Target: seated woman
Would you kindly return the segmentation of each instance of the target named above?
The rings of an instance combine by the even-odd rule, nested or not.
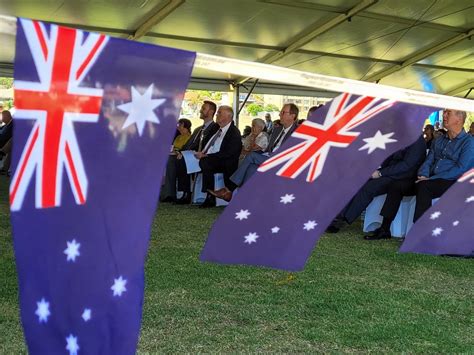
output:
[[[192,124],[190,120],[183,118],[184,119],[179,119],[177,129],[179,133],[179,135],[174,139],[173,144],[173,154],[176,154],[176,152],[179,152],[189,139],[191,135],[191,128]]]
[[[265,121],[259,118],[256,118],[252,120],[251,134],[244,138],[243,143],[242,151],[239,160],[239,162],[243,160],[247,154],[253,151],[257,152],[260,151],[264,151],[267,147],[269,142],[269,138],[268,134],[264,131],[266,126]]]
[[[189,139],[191,135],[191,121],[183,118],[178,121],[177,129],[179,133],[174,140],[171,152],[168,161],[166,170],[166,174],[164,178],[163,184],[160,195],[160,200],[163,202],[174,202],[176,198],[176,166],[175,162],[177,153],[180,151]]]

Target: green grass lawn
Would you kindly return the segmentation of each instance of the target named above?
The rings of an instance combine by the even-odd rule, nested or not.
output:
[[[474,353],[474,261],[466,259],[397,254],[399,244],[397,240],[366,242],[361,237],[361,225],[357,223],[337,235],[327,235],[322,238],[303,272],[292,274],[268,269],[244,266],[226,266],[200,263],[198,257],[210,227],[222,209],[203,210],[192,206],[186,207],[163,204],[159,209],[154,222],[146,268],[146,290],[139,353],[212,352],[309,352],[397,352]],[[26,353],[19,317],[18,292],[7,201],[7,179],[0,176],[0,354]]]

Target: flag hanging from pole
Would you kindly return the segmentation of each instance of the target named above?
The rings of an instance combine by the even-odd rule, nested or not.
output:
[[[257,173],[241,188],[213,226],[201,255],[201,260],[232,264],[248,264],[272,267],[292,271],[301,270],[320,236],[331,222],[384,159],[396,151],[414,142],[419,136],[424,121],[435,108],[424,107],[371,97],[342,94],[315,112],[315,116],[301,124],[279,150],[260,165]]]
[[[473,218],[474,214],[474,168],[467,172],[452,186],[441,197],[412,227],[406,237],[404,242],[400,248],[400,252],[405,253],[409,252],[439,255],[459,255],[466,256],[474,254],[474,222]]]
[[[13,160],[13,174],[10,187],[11,217],[19,281],[21,316],[28,348],[31,353],[135,353],[139,333],[144,287],[144,262],[161,180],[184,94],[189,80],[195,57],[194,53],[124,40],[24,19],[18,19],[14,85],[15,117]]]

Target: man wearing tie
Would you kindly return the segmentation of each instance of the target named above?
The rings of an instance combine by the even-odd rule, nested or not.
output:
[[[199,161],[202,173],[202,191],[214,190],[214,173],[223,173],[225,185],[230,182],[229,178],[234,173],[238,166],[238,162],[242,146],[241,137],[240,132],[233,122],[233,117],[234,113],[231,107],[227,106],[220,106],[216,115],[216,121],[219,126],[219,130],[213,135],[201,151],[196,152],[195,156]],[[215,206],[215,197],[209,193],[201,207],[210,207]]]
[[[213,190],[207,191],[211,194],[226,201],[230,201],[232,197],[232,192],[238,187],[244,184],[255,172],[261,163],[268,159],[270,153],[276,151],[293,132],[297,126],[297,121],[299,110],[297,106],[293,103],[289,103],[284,105],[279,114],[280,118],[281,126],[273,129],[267,149],[264,153],[253,152],[246,156],[242,163],[234,174],[230,177],[230,181],[225,183],[226,187],[216,191]]]
[[[200,111],[200,117],[203,121],[203,125],[196,128],[186,144],[183,146],[182,151],[188,150],[200,152],[202,149],[216,132],[219,128],[219,125],[214,122],[213,118],[217,108],[216,104],[211,101],[204,101]],[[183,191],[183,196],[175,202],[178,204],[189,204],[191,201],[191,180],[190,176],[187,172],[185,161],[182,157],[181,153],[178,153],[175,159],[172,155],[169,159],[174,159],[178,189],[179,191]],[[174,200],[176,194],[173,189],[172,198],[168,200]],[[171,165],[169,161],[168,166]]]

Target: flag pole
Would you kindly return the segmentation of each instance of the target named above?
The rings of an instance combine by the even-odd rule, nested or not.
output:
[[[337,77],[295,70],[268,64],[247,61],[201,53],[197,53],[194,67],[211,71],[235,75],[241,77],[249,77],[287,84],[295,85],[336,92],[345,92],[360,95],[372,96],[420,105],[440,107],[474,112],[474,100],[467,99],[396,87]],[[15,36],[16,28],[16,18],[14,17],[0,15],[0,33]]]

